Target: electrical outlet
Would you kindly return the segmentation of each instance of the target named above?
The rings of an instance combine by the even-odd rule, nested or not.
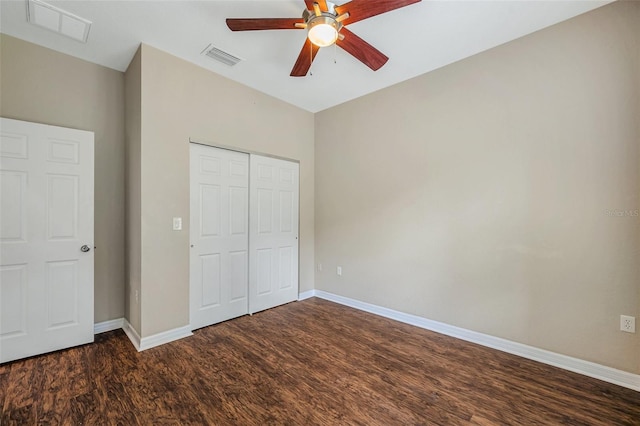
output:
[[[337,266],[337,270],[336,271],[338,276],[342,276],[342,268],[341,266]]]
[[[620,318],[620,330],[625,332],[634,333],[635,333],[635,317],[631,316],[621,315]]]
[[[180,217],[174,217],[173,220],[173,228],[171,228],[175,231],[182,230],[182,218]]]

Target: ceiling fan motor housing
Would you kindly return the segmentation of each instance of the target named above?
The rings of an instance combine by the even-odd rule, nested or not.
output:
[[[328,11],[321,11],[318,9],[314,11],[309,10],[305,10],[302,16],[305,21],[310,40],[319,47],[326,47],[331,45],[335,42],[342,25],[337,19],[337,15],[333,3],[327,2]]]

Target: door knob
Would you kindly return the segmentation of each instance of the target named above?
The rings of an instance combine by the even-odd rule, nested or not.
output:
[[[81,247],[81,251],[84,252],[88,252],[90,251],[90,247],[88,245],[84,245]]]

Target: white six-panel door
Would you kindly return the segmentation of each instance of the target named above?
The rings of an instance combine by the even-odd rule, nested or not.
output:
[[[94,307],[93,203],[94,189],[94,134],[90,132],[0,118],[0,363],[93,341]]]
[[[299,167],[297,163],[262,156],[195,144],[191,144],[190,173],[190,239],[191,243],[190,266],[190,314],[191,328],[195,329],[297,300],[298,296],[298,205]]]
[[[250,189],[250,238],[249,299],[249,312],[253,313],[296,300],[298,296],[298,229],[299,165],[293,162],[251,154]]]
[[[198,328],[240,316],[248,313],[248,208],[249,158],[248,154],[194,144],[191,144],[190,229],[191,252],[190,257],[190,321],[192,330]]]

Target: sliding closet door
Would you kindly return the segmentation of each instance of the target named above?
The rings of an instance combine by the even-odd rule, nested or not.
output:
[[[298,217],[299,167],[297,163],[251,154],[250,191],[250,231],[249,306],[250,314],[296,300],[298,296]]]
[[[192,330],[243,315],[248,313],[248,209],[249,155],[232,151],[199,145],[191,143],[190,186],[190,237],[191,243],[190,266],[190,321]]]

